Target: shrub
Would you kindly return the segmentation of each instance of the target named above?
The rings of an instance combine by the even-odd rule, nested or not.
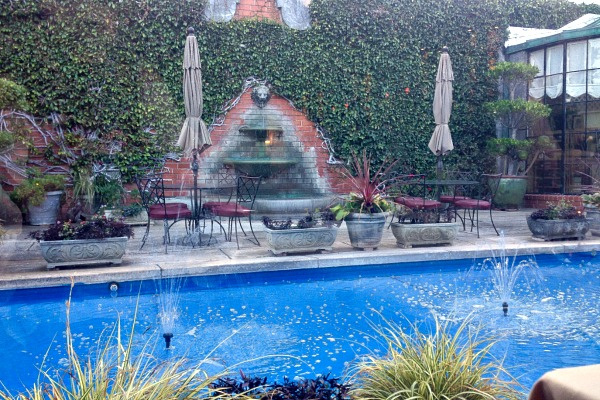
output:
[[[0,109],[14,109],[23,110],[27,109],[27,105],[26,96],[27,92],[24,87],[12,81],[0,77]]]
[[[502,366],[500,361],[495,360],[490,353],[495,340],[482,338],[470,331],[470,320],[466,319],[456,329],[456,333],[452,333],[452,323],[448,322],[441,323],[436,316],[435,321],[435,332],[428,334],[420,331],[417,325],[411,325],[412,334],[407,333],[399,326],[390,323],[384,328],[377,328],[387,349],[387,354],[383,357],[372,355],[359,362],[353,367],[352,380],[353,389],[351,394],[354,399],[385,400],[408,399],[439,400],[444,399],[482,400],[511,399],[523,399],[523,394],[519,392],[517,383]]]

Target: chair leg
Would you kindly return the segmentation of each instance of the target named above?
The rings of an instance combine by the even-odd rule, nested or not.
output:
[[[238,251],[240,249],[239,245],[238,232],[237,227],[239,222],[241,224],[238,217],[234,217],[234,221],[233,222],[235,226],[235,228],[236,242]]]
[[[149,219],[148,218],[148,222],[146,225],[146,230],[144,235],[142,239],[142,244],[140,248],[140,251],[144,246],[146,241],[149,234],[150,224],[151,220]]]
[[[499,233],[496,227],[495,226],[492,215],[492,209],[490,206],[490,219],[493,227],[497,235],[499,236]]]
[[[249,220],[250,229],[255,241],[254,245],[255,244],[260,247],[260,244],[257,238],[253,229],[251,217],[251,215],[250,213],[248,218]]]
[[[170,242],[169,233],[169,224],[167,219],[163,220],[164,232],[164,234],[163,239],[165,247],[165,254],[167,254],[168,250],[168,243]]]

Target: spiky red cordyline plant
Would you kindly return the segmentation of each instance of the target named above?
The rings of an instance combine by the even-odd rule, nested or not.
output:
[[[383,198],[385,191],[386,176],[394,166],[398,160],[396,160],[388,164],[385,159],[376,172],[371,175],[371,159],[364,149],[360,158],[355,152],[352,156],[351,163],[352,170],[347,168],[341,171],[343,175],[347,178],[356,191],[350,194],[351,198],[350,202],[359,203],[360,209],[355,211],[362,212],[380,212],[385,211],[381,206],[385,201]],[[354,171],[355,175],[351,172]]]

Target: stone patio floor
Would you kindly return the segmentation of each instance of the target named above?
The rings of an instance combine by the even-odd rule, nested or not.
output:
[[[243,273],[261,271],[301,269],[438,260],[469,259],[491,256],[491,250],[499,250],[504,246],[509,254],[549,254],[596,251],[600,249],[600,237],[588,235],[584,241],[558,241],[546,242],[532,238],[526,224],[526,217],[532,210],[494,211],[494,220],[499,230],[504,232],[504,239],[495,234],[487,214],[480,215],[480,239],[474,232],[460,230],[457,240],[451,245],[405,249],[397,246],[391,230],[386,227],[380,247],[374,251],[353,250],[350,245],[345,224],[342,224],[332,251],[319,254],[305,254],[282,256],[275,256],[266,248],[262,222],[258,220],[253,224],[262,247],[256,246],[241,235],[239,251],[235,242],[226,242],[222,235],[217,235],[210,246],[194,247],[175,244],[168,245],[168,254],[162,242],[162,223],[152,226],[147,244],[140,250],[141,241],[145,227],[135,227],[135,237],[128,242],[127,251],[121,265],[76,267],[48,270],[35,240],[28,238],[27,233],[36,228],[25,226],[18,230],[11,230],[0,246],[0,290],[65,285],[70,284],[72,280],[76,283],[99,283],[128,281],[169,277]],[[183,223],[178,223],[171,230],[172,243],[177,243],[177,238],[185,234]]]

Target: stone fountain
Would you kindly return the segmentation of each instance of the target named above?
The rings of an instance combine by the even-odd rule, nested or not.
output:
[[[294,120],[281,104],[270,104],[271,94],[269,88],[264,85],[257,85],[252,91],[252,103],[241,116],[238,125],[231,124],[226,134],[227,146],[222,146],[216,164],[223,166],[244,174],[264,177],[255,204],[255,208],[258,214],[274,214],[287,215],[302,214],[311,209],[324,208],[330,205],[335,198],[326,179],[319,175],[316,163],[317,149],[307,147],[303,141],[297,125]]]

